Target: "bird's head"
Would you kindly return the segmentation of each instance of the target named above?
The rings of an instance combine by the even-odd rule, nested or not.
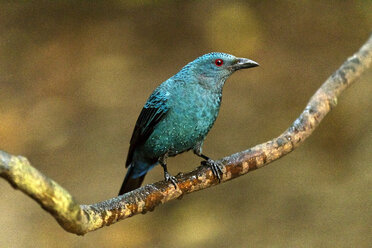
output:
[[[190,71],[202,82],[210,84],[218,85],[223,84],[228,77],[234,72],[238,70],[243,69],[259,66],[258,62],[245,58],[239,58],[229,54],[217,52],[213,52],[204,55],[198,58],[191,62],[184,68],[190,73]]]

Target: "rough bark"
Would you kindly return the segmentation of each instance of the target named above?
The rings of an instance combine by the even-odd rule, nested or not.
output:
[[[30,165],[27,159],[21,156],[16,156],[0,151],[0,176],[4,178],[15,188],[20,190],[38,202],[42,208],[50,213],[66,231],[80,235],[114,223],[137,214],[153,210],[158,205],[180,197],[185,194],[204,189],[219,184],[218,180],[214,177],[210,168],[201,166],[189,173],[177,175],[178,185],[176,190],[172,184],[163,181],[144,186],[138,189],[115,198],[91,205],[79,205],[71,195],[65,189]],[[343,65],[332,75],[323,84],[312,97],[304,110],[301,114],[286,131],[279,136],[269,141],[244,151],[226,157],[220,160],[223,165],[223,175],[221,179],[221,183],[225,182],[262,167],[282,157],[295,149],[311,134],[330,110],[336,106],[338,96],[349,86],[357,80],[364,71],[372,64],[372,35],[367,42],[361,47],[359,51],[345,61]]]

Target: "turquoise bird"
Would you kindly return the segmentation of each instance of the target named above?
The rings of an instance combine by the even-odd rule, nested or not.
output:
[[[187,64],[176,74],[157,87],[149,97],[140,114],[133,131],[126,163],[128,170],[119,193],[120,195],[140,187],[147,172],[159,163],[163,167],[165,180],[172,182],[176,188],[177,180],[167,171],[167,158],[191,150],[198,156],[204,159],[205,164],[211,167],[213,174],[219,179],[222,172],[220,165],[201,152],[204,139],[212,127],[218,115],[220,107],[223,87],[227,78],[237,70],[255,67],[259,64],[249,59],[236,57],[230,54],[214,52],[204,55]]]

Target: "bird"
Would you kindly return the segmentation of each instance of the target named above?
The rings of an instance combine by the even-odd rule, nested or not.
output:
[[[177,188],[177,179],[169,173],[167,167],[167,158],[175,156],[186,151],[193,150],[194,154],[204,159],[202,163],[210,167],[214,175],[220,180],[222,172],[221,165],[202,153],[203,142],[214,123],[218,115],[221,104],[223,87],[228,77],[238,70],[260,66],[257,62],[250,59],[236,57],[227,53],[213,52],[201,56],[186,65],[177,73],[162,83],[152,92],[144,106],[136,122],[132,135],[126,162],[127,172],[119,193],[121,195],[140,187],[148,171],[159,164],[163,167],[165,181],[173,184]]]

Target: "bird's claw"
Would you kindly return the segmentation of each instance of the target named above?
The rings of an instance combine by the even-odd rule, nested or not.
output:
[[[221,164],[211,159],[207,159],[209,160],[202,161],[202,164],[210,167],[214,176],[218,178],[219,182],[221,181],[221,176],[223,173]]]
[[[177,188],[177,182],[178,182],[176,178],[177,177],[175,177],[171,175],[167,172],[165,172],[164,176],[166,181],[168,182],[170,181],[175,188],[176,190]]]

